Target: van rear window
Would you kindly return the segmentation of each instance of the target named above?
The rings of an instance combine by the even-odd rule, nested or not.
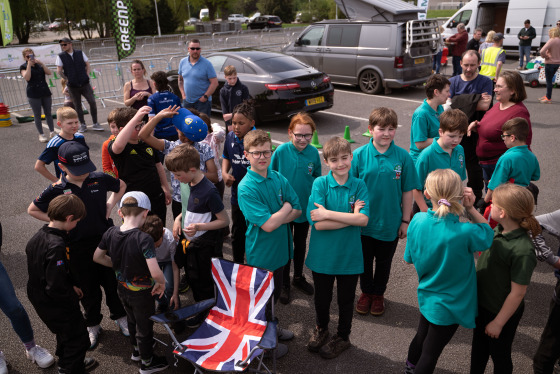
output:
[[[327,41],[327,46],[357,47],[360,35],[361,25],[349,25],[337,26],[331,25],[328,30]]]
[[[364,48],[387,49],[391,41],[391,26],[381,25],[364,25],[362,32],[363,37],[361,39],[360,46]],[[376,37],[372,37],[373,34]]]

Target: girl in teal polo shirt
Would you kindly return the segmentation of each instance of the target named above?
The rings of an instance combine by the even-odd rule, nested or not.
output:
[[[437,169],[428,175],[425,185],[425,196],[431,200],[433,208],[424,213],[417,213],[412,220],[407,233],[408,238],[404,256],[406,262],[414,264],[419,279],[418,294],[418,301],[421,314],[417,333],[409,347],[405,373],[433,373],[440,354],[453,336],[459,325],[469,328],[474,328],[477,311],[477,287],[473,252],[487,250],[492,243],[493,234],[492,230],[484,218],[473,206],[475,198],[471,188],[464,188],[458,174],[450,169]],[[459,222],[459,216],[465,209],[472,217],[473,223]]]
[[[288,133],[290,137],[290,141],[279,146],[273,154],[271,162],[271,168],[277,171],[286,178],[297,194],[303,211],[301,216],[289,224],[293,233],[294,252],[293,256],[294,268],[293,285],[308,295],[312,295],[314,291],[313,286],[307,282],[303,274],[303,269],[309,225],[306,218],[306,208],[314,180],[321,175],[321,162],[319,154],[316,148],[309,145],[316,127],[314,122],[307,113],[299,113],[292,117],[289,127]],[[290,302],[290,277],[291,259],[284,267],[283,285],[280,297],[280,301],[285,304]]]

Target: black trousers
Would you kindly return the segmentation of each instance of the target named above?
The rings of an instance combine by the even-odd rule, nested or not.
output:
[[[28,297],[38,315],[52,333],[56,335],[56,354],[58,357],[58,366],[62,369],[61,372],[75,374],[82,374],[85,372],[84,365],[84,360],[91,343],[90,342],[85,321],[81,312],[77,296],[75,299],[53,301],[48,299],[41,290],[33,290],[28,287]]]
[[[292,230],[293,238],[293,245],[294,253],[293,257],[294,269],[294,278],[298,278],[302,276],[306,252],[308,231],[309,231],[309,223],[307,221],[300,223],[290,222],[290,226]],[[290,270],[292,261],[290,258],[284,267],[283,286],[286,288],[290,288]]]
[[[232,243],[233,259],[235,263],[245,264],[245,243],[247,228],[246,221],[242,211],[241,210],[238,205],[231,205],[232,223]]]
[[[361,239],[364,264],[364,272],[360,276],[360,286],[363,293],[378,295],[382,295],[386,292],[387,284],[389,279],[392,261],[398,242],[398,238],[393,241],[381,241],[368,236],[362,235]],[[375,274],[373,270],[373,263],[375,259]]]
[[[498,339],[494,339],[485,334],[485,326],[494,319],[496,315],[479,306],[478,311],[478,316],[476,319],[476,326],[473,333],[470,374],[484,374],[489,357],[491,357],[494,365],[494,374],[509,374],[513,372],[513,365],[511,357],[511,348],[519,322],[523,314],[524,308],[523,303],[504,326]]]
[[[435,369],[439,357],[445,347],[449,342],[458,328],[458,324],[444,326],[432,324],[421,313],[417,333],[410,344],[407,359],[409,363],[415,366],[414,374],[422,374],[426,373],[431,374]]]
[[[334,275],[312,272],[315,287],[314,300],[317,326],[322,329],[327,329],[330,321],[330,306],[332,299],[335,278],[337,283],[337,301],[339,312],[339,316],[337,334],[345,340],[349,337],[351,330],[354,306],[355,293],[359,274],[343,275]]]
[[[460,144],[462,145],[465,155],[465,163],[468,179],[467,186],[473,189],[473,192],[477,200],[482,197],[482,191],[484,187],[483,174],[476,152],[476,147],[478,139],[478,133],[472,132],[470,137],[464,136]]]
[[[550,310],[548,319],[545,327],[542,333],[538,347],[533,360],[534,374],[552,374],[555,363],[560,356],[560,306],[553,298],[550,303]],[[555,294],[560,296],[560,278],[556,285]]]
[[[273,271],[274,286],[273,295],[273,300],[266,305],[265,314],[268,321],[272,321],[272,301],[276,305],[279,299],[281,292],[283,281],[283,276],[284,270],[283,272],[284,267],[283,266]],[[278,315],[275,315],[276,320]]]
[[[207,232],[203,235],[192,240],[186,250],[185,272],[188,282],[192,289],[194,300],[198,302],[204,300],[214,297],[214,284],[211,270],[212,266],[211,259],[215,256],[216,240],[221,240],[221,230],[214,230]]]
[[[117,283],[114,272],[111,268],[98,264],[93,261],[93,254],[101,239],[101,236],[95,236],[76,242],[71,243],[69,246],[70,260],[69,261],[72,274],[77,281],[83,292],[83,298],[80,300],[85,312],[86,326],[94,326],[99,325],[103,317],[101,313],[102,294],[101,287],[103,288],[105,295],[105,300],[110,312],[110,318],[113,320],[126,316],[126,312],[117,294]]]
[[[154,299],[151,294],[152,288],[139,291],[132,291],[119,284],[118,289],[119,298],[120,297],[127,314],[128,327],[130,334],[129,340],[133,346],[137,346],[142,360],[149,360],[153,355],[153,323],[149,318],[155,314],[155,306]]]
[[[151,212],[156,215],[162,220],[164,228],[166,226],[167,208],[166,204],[165,203],[165,195],[163,191],[160,191],[162,192],[155,196],[149,196],[150,201],[151,205]]]
[[[98,123],[97,112],[97,108],[94,93],[91,85],[89,83],[81,87],[72,87],[68,86],[68,91],[71,97],[80,122],[85,124],[84,116],[81,101],[81,96],[85,97],[90,107],[90,112],[92,119],[93,123]]]

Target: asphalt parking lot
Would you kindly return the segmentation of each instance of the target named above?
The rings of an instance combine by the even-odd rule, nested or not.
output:
[[[353,347],[336,359],[327,361],[307,351],[305,347],[314,324],[313,298],[293,290],[293,301],[287,306],[278,304],[277,313],[282,325],[294,331],[295,339],[288,343],[290,353],[278,362],[278,373],[397,373],[402,371],[410,341],[415,333],[419,315],[416,294],[417,280],[414,268],[402,260],[406,240],[401,240],[395,255],[391,276],[386,294],[387,304],[386,313],[380,317],[355,315],[351,340]],[[36,336],[37,343],[54,353],[55,339],[39,319],[28,301],[25,290],[27,278],[25,244],[42,224],[26,214],[27,206],[49,183],[33,170],[34,162],[44,147],[38,140],[33,122],[0,129],[0,191],[0,220],[4,228],[4,241],[0,258],[12,280],[18,296],[29,313]],[[334,108],[312,115],[318,126],[319,140],[322,144],[331,137],[343,135],[345,126],[349,126],[352,138],[356,140],[353,149],[365,144],[370,139],[360,135],[367,130],[367,118],[373,107],[390,106],[397,112],[400,124],[395,140],[398,145],[408,150],[411,115],[424,98],[424,90],[419,87],[393,91],[390,95],[369,96],[352,87],[336,86]],[[528,98],[525,103],[531,114],[533,129],[533,149],[539,160],[541,168],[540,192],[537,214],[560,209],[560,201],[556,195],[560,177],[556,172],[560,153],[558,142],[560,123],[558,118],[560,90],[553,90],[553,104],[539,104],[537,98],[544,94],[544,87],[530,89],[527,85]],[[546,264],[538,264],[526,297],[526,308],[513,347],[515,373],[532,373],[532,358],[548,314],[548,306],[555,282],[551,269]],[[131,350],[127,340],[121,336],[113,322],[107,317],[102,322],[103,331],[99,346],[89,354],[101,363],[93,373],[138,373],[138,366],[129,359]],[[0,313],[0,346],[11,365],[10,373],[56,373],[56,368],[41,370],[25,359],[23,348],[5,316]],[[471,331],[460,327],[440,358],[436,373],[467,373],[469,368]],[[101,144],[110,134],[106,126],[106,132],[88,131],[85,136],[97,167],[101,167]],[[288,121],[279,121],[259,126],[271,134],[274,143],[279,144],[288,140],[287,131]],[[191,365],[182,360],[167,370],[168,373],[192,373]],[[100,120],[104,120],[111,109],[119,105],[117,101],[105,100],[106,108],[98,104]],[[159,344],[157,352],[168,356],[170,363],[174,363],[170,348]],[[337,309],[334,303],[331,312],[331,330],[336,329]],[[156,327],[157,338],[169,343],[161,327]],[[224,249],[226,258],[231,258],[231,246],[226,242]],[[192,298],[189,293],[182,295],[183,302],[188,304]],[[213,113],[212,120],[223,124],[219,114]],[[226,205],[229,210],[229,191],[226,191]],[[91,117],[85,116],[90,126]],[[486,372],[492,372],[490,363]],[[189,331],[180,336],[184,339]]]

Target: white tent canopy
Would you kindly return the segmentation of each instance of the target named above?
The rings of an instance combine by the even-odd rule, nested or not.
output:
[[[337,5],[347,16],[351,20],[356,21],[406,21],[418,18],[418,13],[424,11],[415,6],[400,0],[335,0]]]

